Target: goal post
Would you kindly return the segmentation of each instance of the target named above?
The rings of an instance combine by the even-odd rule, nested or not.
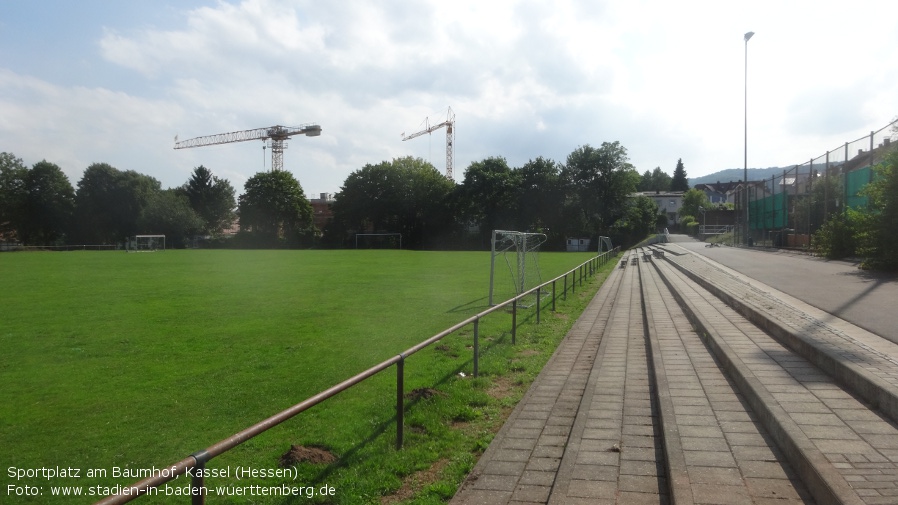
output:
[[[546,234],[503,230],[493,230],[491,240],[489,306],[495,305],[494,300],[500,296],[506,299],[519,295],[533,288],[542,282],[538,259],[539,248],[547,239]],[[497,266],[497,257],[502,259]]]
[[[402,249],[402,233],[359,233],[355,234],[355,249]]]
[[[153,252],[166,249],[166,235],[136,235],[129,238],[127,250],[129,252]]]

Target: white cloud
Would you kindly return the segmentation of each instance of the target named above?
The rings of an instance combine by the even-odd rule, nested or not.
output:
[[[413,131],[423,119],[451,106],[457,115],[456,179],[469,163],[493,155],[505,156],[514,167],[540,155],[562,162],[577,145],[621,141],[640,172],[659,166],[670,173],[680,157],[692,177],[743,164],[744,31],[758,32],[749,45],[749,164],[763,166],[800,162],[888,122],[898,110],[896,34],[886,16],[869,16],[889,3],[861,0],[858,9],[846,9],[843,2],[778,2],[762,0],[735,4],[706,1],[502,1],[412,2],[237,0],[217,2],[183,12],[175,25],[130,25],[114,22],[96,30],[98,55],[79,55],[100,73],[110,73],[109,85],[90,87],[34,78],[25,67],[0,72],[0,128],[17,156],[49,159],[78,171],[95,160],[153,175],[169,186],[182,184],[193,167],[202,163],[240,188],[244,180],[263,167],[261,142],[173,151],[171,140],[268,126],[320,122],[322,137],[292,140],[284,160],[309,193],[337,190],[348,174],[364,165],[404,155],[422,156],[443,169],[444,132],[402,143],[399,133]],[[53,141],[41,140],[40,131],[52,131]]]

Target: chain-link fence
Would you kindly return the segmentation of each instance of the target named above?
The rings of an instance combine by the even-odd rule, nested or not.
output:
[[[778,247],[810,248],[812,236],[830,217],[847,209],[865,207],[869,201],[862,191],[863,187],[873,180],[875,166],[883,161],[886,155],[898,147],[898,118],[879,130],[797,165],[767,179],[742,183],[735,196],[737,223],[737,241],[742,244]]]

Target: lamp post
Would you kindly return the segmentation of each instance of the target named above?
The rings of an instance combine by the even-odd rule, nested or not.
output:
[[[744,114],[744,189],[745,224],[744,222],[745,238],[746,245],[749,241],[750,226],[749,217],[748,185],[747,166],[747,74],[748,42],[755,32],[748,32],[744,34],[745,48],[745,64],[744,87],[745,91]]]

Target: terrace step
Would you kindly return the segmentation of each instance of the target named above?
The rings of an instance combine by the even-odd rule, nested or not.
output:
[[[646,251],[633,251],[628,258],[636,268],[616,268],[455,496],[453,504],[492,503],[798,503],[853,504],[898,503],[898,429],[887,412],[897,366],[887,346],[831,331],[826,324],[780,300],[751,291],[752,286],[688,252],[664,246],[670,254],[637,261]],[[798,354],[763,330],[772,322],[781,326],[798,325],[806,334]],[[815,354],[851,356],[848,368],[856,378],[845,380],[846,374]],[[718,295],[755,305],[751,322],[726,304]],[[875,403],[865,402],[873,384]],[[542,400],[554,396],[552,407]]]

